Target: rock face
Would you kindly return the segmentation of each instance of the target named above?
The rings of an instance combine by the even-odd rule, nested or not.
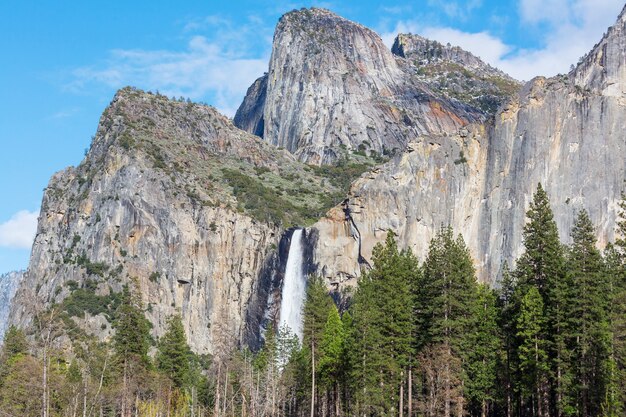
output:
[[[245,97],[234,118],[233,123],[241,129],[263,138],[264,130],[264,112],[267,87],[267,73],[254,82],[252,86],[248,90]]]
[[[521,87],[521,83],[499,70],[485,63],[479,58],[457,46],[444,45],[436,41],[429,40],[418,35],[406,34],[399,34],[395,40],[392,49],[392,53],[406,59],[409,66],[413,68],[416,77],[427,84],[433,91],[446,97],[455,99],[480,109],[489,114],[495,113],[501,105],[515,95]]]
[[[10,308],[13,298],[25,272],[23,271],[15,271],[0,275],[0,344],[7,327]]]
[[[587,209],[596,227],[600,247],[613,239],[618,202],[626,177],[626,146],[623,133],[626,126],[626,93],[624,16],[622,12],[616,24],[578,67],[568,75],[547,79],[539,77],[531,81],[486,124],[469,126],[457,136],[424,136],[409,145],[404,153],[358,181],[352,187],[349,203],[354,221],[360,231],[357,237],[339,211],[315,224],[321,233],[315,256],[325,276],[332,280],[342,277],[349,286],[361,272],[358,260],[359,245],[363,256],[368,260],[375,243],[383,240],[387,228],[396,232],[401,245],[412,248],[419,257],[425,254],[430,239],[441,224],[449,224],[464,237],[474,257],[481,281],[492,282],[498,279],[503,262],[512,263],[523,251],[522,232],[526,212],[538,183],[542,183],[549,195],[563,242],[570,242],[569,232],[577,211]]]
[[[626,17],[623,11],[614,25],[581,63],[570,74],[547,79],[539,77],[526,84],[518,98],[510,102],[496,117],[492,128],[486,176],[486,188],[483,195],[484,203],[481,207],[481,222],[491,226],[489,236],[484,235],[480,262],[493,270],[497,269],[501,262],[519,254],[524,214],[537,183],[541,182],[548,193],[563,241],[570,242],[569,234],[577,211],[587,209],[597,229],[597,236],[601,246],[614,239],[615,222],[620,194],[625,191],[626,167],[626,143],[623,132],[626,127]]]
[[[373,31],[342,18],[326,10],[313,8],[288,13],[281,18],[276,29],[268,74],[255,82],[235,117],[235,125],[249,132],[259,134],[259,126],[263,127],[262,137],[268,142],[291,151],[302,161],[315,164],[331,163],[342,157],[341,149],[358,150],[373,154],[383,154],[404,149],[408,142],[424,134],[454,133],[463,126],[482,119],[482,113],[474,108],[436,96],[413,76],[413,72],[395,58]]]
[[[444,45],[437,41],[428,39],[418,35],[410,34],[399,34],[395,40],[391,50],[395,55],[415,61],[416,65],[426,65],[441,62],[448,62],[457,64],[481,76],[496,76],[511,79],[507,74],[489,65],[471,53],[457,46],[453,46],[449,44]]]
[[[81,165],[55,174],[46,189],[29,268],[12,307],[12,322],[24,326],[32,320],[34,302],[46,306],[53,302],[64,302],[63,307],[72,316],[73,294],[78,290],[87,292],[95,304],[102,304],[121,291],[123,285],[137,283],[156,337],[163,333],[168,315],[181,313],[191,347],[198,352],[207,353],[233,346],[244,338],[247,310],[253,295],[259,292],[258,277],[267,259],[280,240],[282,229],[274,221],[279,214],[282,222],[303,222],[298,211],[316,211],[318,196],[337,193],[333,186],[320,184],[324,180],[311,174],[286,151],[281,151],[238,129],[211,107],[175,101],[127,88],[119,92],[103,115],[89,153]],[[82,308],[75,318],[90,333],[102,338],[110,336],[110,324],[96,306],[87,306],[87,317],[83,317]],[[272,211],[272,204],[279,206],[280,213]]]

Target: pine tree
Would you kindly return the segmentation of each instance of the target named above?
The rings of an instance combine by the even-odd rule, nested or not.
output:
[[[573,295],[571,303],[571,315],[573,334],[573,351],[572,366],[576,383],[575,387],[577,410],[582,415],[600,415],[599,407],[605,396],[605,386],[604,371],[608,363],[610,339],[608,319],[607,315],[609,291],[602,257],[596,246],[595,231],[586,211],[581,211],[578,215],[572,231],[573,242],[568,259],[568,267],[572,282]]]
[[[384,245],[379,244],[373,249],[373,268],[362,277],[354,299],[352,308],[353,326],[351,346],[354,350],[351,361],[355,400],[361,413],[384,415],[388,413],[396,413],[400,406],[404,407],[405,392],[404,387],[411,358],[415,355],[413,342],[415,333],[413,329],[414,319],[412,314],[414,302],[413,292],[415,275],[419,265],[409,251],[399,252],[393,233],[389,232]]]
[[[615,245],[608,245],[605,251],[605,262],[607,271],[608,285],[610,294],[609,299],[609,308],[607,313],[609,318],[609,330],[611,337],[609,348],[609,359],[606,372],[607,378],[606,396],[602,406],[604,416],[622,416],[626,409],[626,368],[626,195],[622,194],[622,199],[619,204],[620,211],[616,229]]]
[[[190,370],[190,356],[191,352],[186,340],[185,330],[180,315],[174,315],[169,318],[167,328],[165,333],[159,341],[156,359],[157,368],[171,379],[175,387],[182,388],[188,381]]]
[[[609,360],[606,371],[607,377],[606,395],[602,405],[603,415],[612,417],[621,416],[625,409],[626,401],[626,392],[623,388],[626,384],[626,288],[624,284],[626,276],[623,264],[623,257],[616,245],[609,244],[605,249],[604,257],[607,274],[607,284],[609,289],[608,306],[607,312],[609,323],[609,332],[611,337],[609,345]]]
[[[443,228],[430,243],[428,255],[423,267],[423,273],[417,294],[417,315],[416,319],[418,340],[417,345],[420,351],[429,352],[445,352],[446,361],[428,360],[429,366],[443,366],[444,369],[427,369],[422,365],[422,374],[443,375],[444,381],[440,388],[444,393],[442,399],[444,406],[442,412],[444,416],[451,416],[454,407],[457,414],[462,414],[465,406],[464,392],[452,395],[456,390],[452,381],[458,380],[462,382],[466,379],[465,373],[468,369],[451,367],[451,364],[458,360],[467,367],[468,361],[468,337],[472,324],[472,318],[476,297],[477,286],[475,272],[469,251],[460,235],[455,241],[451,227]],[[425,394],[436,399],[441,395],[432,388]]]
[[[569,372],[566,365],[567,348],[566,344],[568,324],[567,307],[570,301],[569,285],[566,279],[564,249],[559,240],[558,229],[552,212],[547,194],[539,183],[527,214],[528,221],[524,228],[523,237],[525,251],[517,262],[515,277],[517,282],[515,300],[515,315],[519,315],[521,299],[526,295],[531,287],[536,288],[542,300],[544,317],[541,321],[544,326],[539,333],[548,355],[549,361],[547,381],[539,380],[543,385],[530,390],[537,393],[539,403],[535,409],[541,413],[540,417],[545,413],[560,414],[568,387],[566,374]]]
[[[496,298],[495,292],[485,285],[479,285],[477,296],[473,307],[471,327],[473,331],[469,333],[466,342],[467,362],[466,366],[467,376],[466,393],[475,411],[479,411],[482,417],[486,417],[491,404],[495,399],[496,366],[500,345],[497,323]]]
[[[309,279],[307,286],[305,301],[303,309],[303,346],[309,347],[313,345],[318,348],[323,336],[325,326],[329,313],[333,307],[333,302],[325,285],[321,277],[316,276]]]
[[[20,329],[13,325],[11,325],[6,331],[4,336],[2,348],[2,356],[0,359],[0,363],[2,363],[17,355],[23,355],[27,353],[28,349],[28,344],[25,333]]]
[[[528,223],[524,226],[523,237],[525,251],[517,263],[516,274],[519,286],[527,286],[531,285],[537,288],[544,301],[549,300],[552,290],[555,286],[555,282],[563,276],[564,260],[563,249],[559,239],[558,231],[547,195],[539,183],[527,214]]]
[[[464,338],[470,326],[470,321],[473,303],[476,295],[476,283],[475,272],[469,252],[461,236],[454,240],[452,228],[448,227],[442,229],[431,242],[428,255],[424,265],[424,272],[418,297],[418,302],[420,310],[418,314],[418,322],[421,346],[431,343],[442,343],[450,345],[456,354],[460,354],[463,349]]]
[[[114,362],[116,370],[121,378],[122,385],[118,387],[120,391],[121,415],[126,416],[135,408],[139,389],[144,372],[151,364],[148,356],[149,342],[149,323],[145,317],[141,300],[139,294],[125,286],[123,290],[121,302],[116,312],[117,317],[113,324],[115,331],[113,338]]]
[[[311,378],[300,382],[300,386],[310,392],[308,405],[313,416],[318,404],[317,397],[318,389],[317,385],[319,377],[318,372],[319,351],[328,315],[334,304],[321,277],[314,277],[309,279],[307,287],[305,301],[303,309],[303,355],[309,368],[305,372],[301,372],[301,377],[307,375]]]
[[[545,397],[549,371],[547,343],[544,333],[546,326],[546,322],[543,299],[538,289],[534,286],[530,286],[521,301],[520,309],[516,324],[519,341],[518,353],[520,370],[522,375],[522,395],[526,398],[530,398],[529,402],[523,405],[531,410],[534,415],[540,416],[545,415],[547,402]]]
[[[339,416],[341,403],[339,384],[342,370],[345,340],[345,335],[342,322],[337,309],[334,304],[329,313],[320,345],[320,351],[318,366],[320,378],[320,384],[328,390],[331,390],[334,414]]]
[[[127,358],[132,356],[138,359],[145,365],[149,364],[148,352],[149,344],[149,323],[145,317],[143,310],[143,305],[138,294],[127,286],[125,286],[122,293],[122,300],[117,312],[117,318],[113,324],[115,331],[113,338],[113,346],[118,360],[123,362]]]
[[[516,333],[515,318],[515,301],[516,283],[507,263],[503,265],[501,285],[498,291],[497,308],[498,318],[498,326],[501,333],[502,340],[502,345],[500,355],[498,359],[498,379],[501,383],[499,385],[504,403],[503,407],[507,417],[513,416],[513,406],[515,394],[515,374],[517,367],[515,348]]]

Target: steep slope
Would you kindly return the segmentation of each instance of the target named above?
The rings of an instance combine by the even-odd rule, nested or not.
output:
[[[461,103],[437,97],[394,57],[375,32],[323,9],[313,8],[290,12],[281,18],[276,29],[268,73],[254,83],[235,117],[235,125],[252,133],[259,133],[262,126],[264,139],[295,154],[300,160],[319,165],[334,162],[342,157],[341,149],[379,155],[403,150],[408,142],[423,134],[454,133],[472,121],[482,120],[482,112]]]
[[[436,41],[429,40],[418,35],[406,34],[401,34],[396,37],[392,49],[392,53],[406,59],[408,64],[413,67],[417,78],[427,84],[433,91],[446,97],[453,98],[493,115],[501,104],[507,101],[521,89],[521,83],[499,70],[488,65],[479,58],[457,46],[444,45]]]
[[[536,184],[541,181],[549,194],[562,239],[567,242],[576,212],[584,208],[588,210],[597,230],[597,234],[601,247],[613,239],[618,201],[625,188],[626,172],[626,143],[624,136],[626,125],[626,16],[623,10],[616,23],[580,64],[568,75],[548,79],[540,77],[528,83],[517,100],[512,101],[496,118],[491,136],[487,176],[488,180],[481,221],[492,224],[492,232],[482,251],[484,264],[491,264],[491,269],[497,268],[502,260],[519,254],[524,213]]]
[[[192,348],[202,353],[238,343],[244,336],[247,310],[251,297],[258,292],[258,276],[280,240],[283,227],[309,222],[341,199],[341,191],[329,180],[318,176],[287,152],[279,150],[240,130],[210,107],[168,100],[164,97],[126,88],[118,93],[103,115],[91,147],[84,161],[77,168],[69,168],[54,175],[45,192],[39,224],[28,271],[18,292],[12,310],[12,323],[29,324],[37,303],[48,306],[55,301],[89,333],[105,338],[110,334],[115,302],[122,286],[136,280],[156,336],[162,333],[168,315],[181,312]]]
[[[24,274],[24,271],[15,271],[0,275],[0,344],[7,327],[11,303]]]
[[[387,229],[395,230],[402,245],[411,248],[419,255],[424,254],[429,240],[441,224],[450,224],[463,235],[475,259],[482,281],[496,281],[504,261],[512,263],[522,250],[522,232],[527,208],[538,183],[542,183],[549,194],[562,239],[566,242],[577,210],[586,209],[597,228],[597,234],[601,247],[613,238],[617,207],[626,177],[626,146],[623,133],[626,128],[625,44],[624,33],[625,19],[623,11],[616,24],[578,67],[569,76],[533,79],[485,125],[470,126],[459,136],[426,136],[411,144],[403,154],[354,184],[349,205],[352,220],[348,223],[339,211],[316,224],[320,234],[316,257],[325,276],[332,280],[342,277],[351,285],[360,273],[359,256],[369,259],[373,245],[382,240]]]

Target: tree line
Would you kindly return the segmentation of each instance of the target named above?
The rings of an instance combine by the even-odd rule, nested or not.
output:
[[[14,326],[7,331],[0,359],[0,415],[29,416],[287,416],[328,417],[351,416],[422,416],[426,417],[497,416],[515,417],[626,416],[626,200],[621,201],[622,217],[617,226],[616,240],[601,251],[597,249],[594,227],[586,211],[580,211],[570,232],[572,244],[562,245],[547,195],[539,184],[529,208],[523,232],[523,252],[512,269],[505,265],[496,289],[478,283],[471,256],[463,238],[448,227],[442,227],[430,243],[426,258],[422,263],[408,250],[399,250],[393,232],[373,250],[372,268],[362,276],[356,289],[339,310],[321,277],[309,279],[303,314],[303,336],[301,342],[288,328],[266,329],[264,346],[256,353],[247,349],[217,350],[213,357],[200,357],[189,350],[180,316],[171,316],[165,335],[153,342],[140,298],[134,289],[125,287],[114,324],[115,332],[108,343],[83,338],[70,355],[54,350],[49,342],[56,335],[51,310],[37,317],[33,339]]]

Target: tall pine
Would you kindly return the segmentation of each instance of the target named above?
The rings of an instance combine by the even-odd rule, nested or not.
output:
[[[441,229],[430,244],[417,293],[417,346],[422,352],[421,375],[427,386],[424,395],[429,399],[441,398],[435,402],[444,404],[440,410],[433,405],[425,411],[427,414],[449,416],[453,414],[460,415],[464,413],[466,398],[462,388],[465,384],[468,365],[470,361],[468,348],[470,343],[469,338],[477,295],[475,272],[469,252],[461,236],[455,239],[451,227]],[[438,385],[434,383],[439,380],[443,381]],[[462,367],[453,365],[458,362]]]
[[[398,414],[398,408],[406,406],[406,380],[411,359],[414,355],[413,304],[413,282],[418,269],[418,263],[409,251],[399,252],[393,232],[389,232],[384,245],[378,244],[373,251],[373,267],[360,281],[352,306],[353,330],[351,334],[354,339],[349,343],[353,349],[351,362],[354,387],[354,395],[359,414],[378,415]]]
[[[611,336],[611,342],[609,346],[609,360],[607,372],[607,392],[603,407],[603,415],[608,416],[622,416],[626,411],[626,363],[626,195],[622,194],[622,198],[619,204],[620,210],[616,230],[615,244],[608,247],[606,251],[606,261],[608,284],[610,293],[608,314],[609,318],[609,328]]]
[[[576,397],[576,413],[583,416],[600,415],[600,405],[604,398],[606,385],[605,372],[609,357],[610,341],[609,324],[607,315],[609,291],[602,256],[596,246],[595,231],[587,212],[583,210],[578,215],[571,233],[573,241],[568,258],[568,271],[571,277],[573,296],[571,302],[570,320],[572,320],[572,365],[575,383],[572,387]]]
[[[524,252],[517,262],[516,271],[516,314],[521,314],[521,301],[529,292],[531,288],[535,288],[541,298],[543,316],[540,321],[542,325],[537,334],[538,342],[545,347],[548,356],[547,361],[546,379],[542,378],[529,379],[518,375],[518,380],[524,383],[541,383],[541,386],[522,387],[525,393],[535,392],[533,399],[535,403],[534,412],[540,417],[549,413],[556,415],[560,414],[568,386],[565,382],[567,373],[566,358],[567,352],[566,345],[568,321],[567,307],[570,300],[565,275],[565,260],[563,247],[559,240],[558,230],[547,194],[539,183],[527,213],[527,221],[523,231]],[[527,402],[528,398],[522,398],[521,403]]]
[[[190,371],[190,358],[191,352],[186,340],[186,336],[180,315],[175,315],[169,318],[167,330],[163,336],[159,341],[156,359],[157,368],[168,376],[172,381],[176,387],[181,388],[188,382]]]
[[[113,345],[117,360],[123,362],[130,358],[136,359],[146,365],[149,364],[148,351],[150,343],[149,324],[144,314],[142,302],[137,290],[132,290],[127,286],[125,286],[122,293],[122,300],[117,312],[117,317],[113,325],[115,332],[113,339]]]

